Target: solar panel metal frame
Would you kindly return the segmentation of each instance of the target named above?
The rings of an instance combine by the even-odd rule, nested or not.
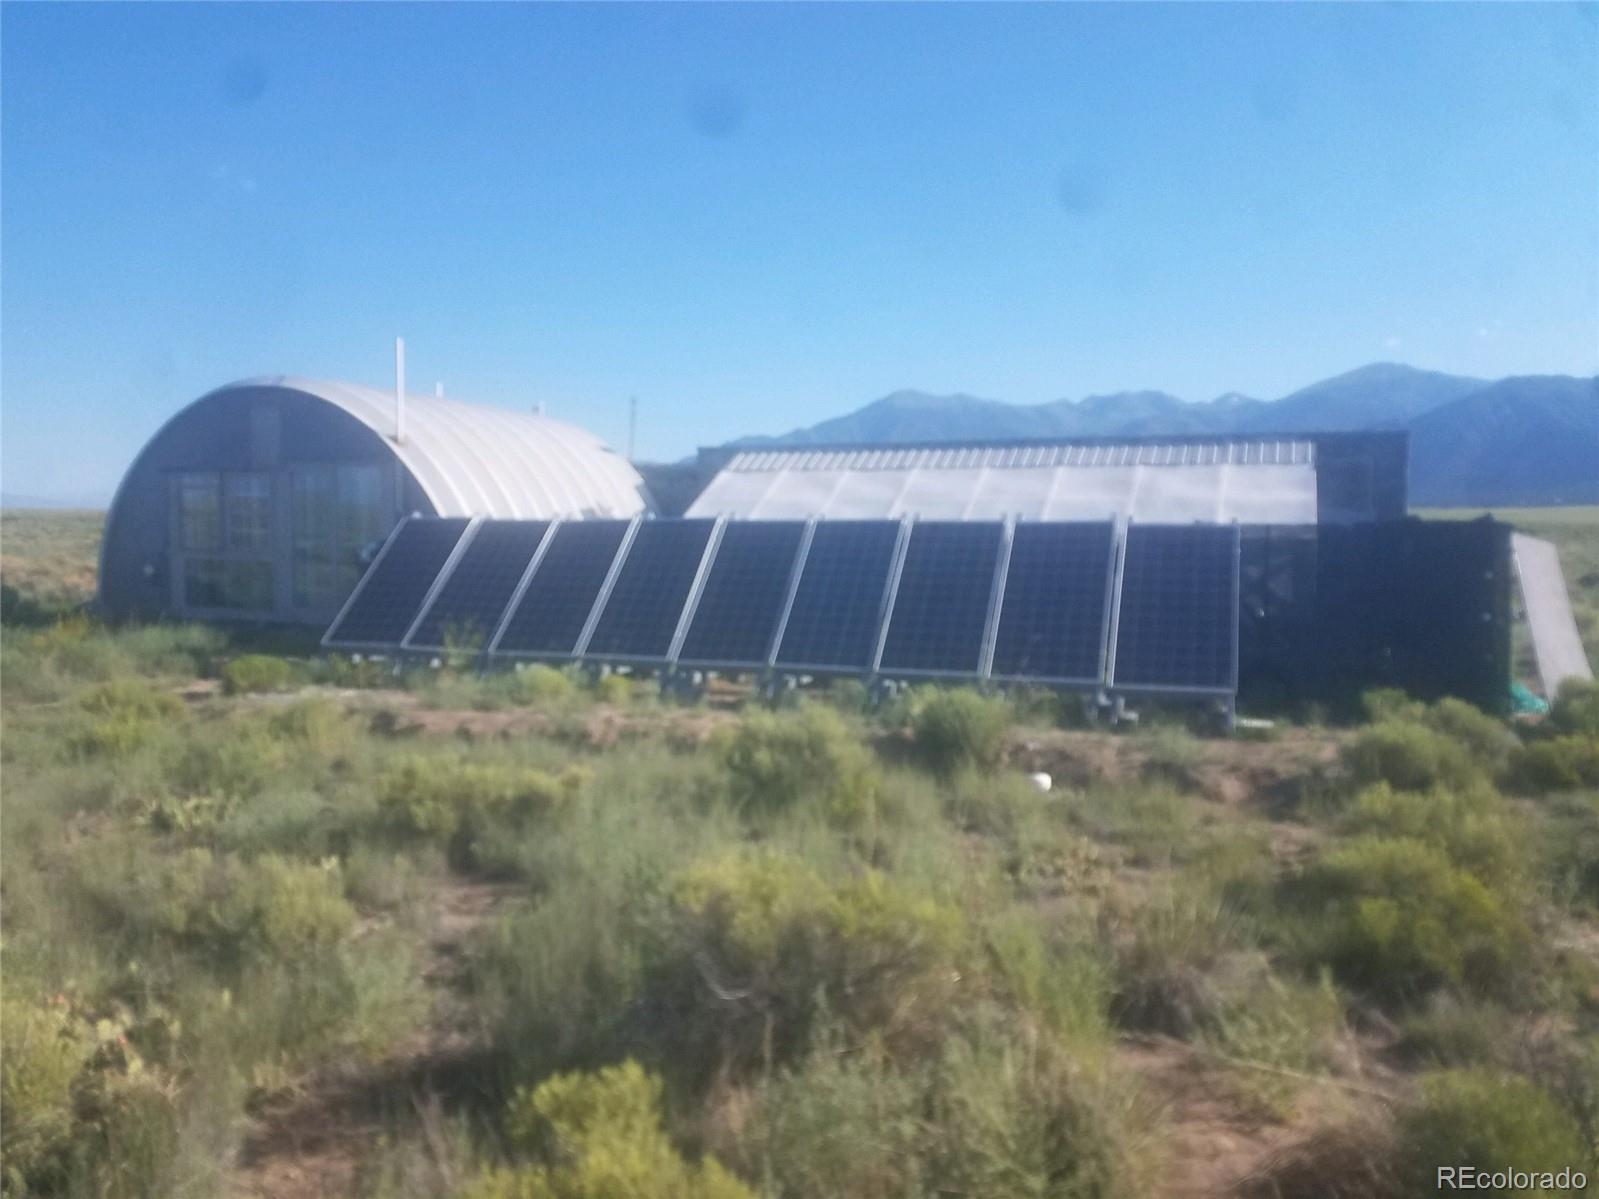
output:
[[[712,526],[681,608],[666,649],[660,656],[612,652],[590,652],[589,646],[610,601],[616,583],[625,567],[624,554],[619,553],[619,561],[614,574],[602,590],[603,601],[591,614],[591,626],[586,631],[578,657],[586,661],[616,665],[665,666],[673,664],[686,627],[686,621],[691,618],[706,574],[718,548],[725,517],[701,518],[667,518],[656,521],[640,521],[624,547],[631,552],[639,528],[651,523],[678,524],[710,522]]]
[[[904,565],[915,530],[913,519],[907,522],[908,529],[902,534],[902,542],[893,580],[893,597],[882,620],[872,674],[892,678],[942,678],[968,680],[983,680],[984,652],[989,640],[995,613],[995,592],[1001,585],[1001,570],[1008,541],[1006,527],[1002,524],[1000,549],[996,551],[994,573],[990,579],[988,602],[979,636],[977,665],[969,671],[951,669],[883,667],[882,661],[898,600]],[[1002,523],[993,521],[967,521],[956,519],[941,519],[920,522],[924,524],[989,525]]]
[[[801,532],[789,569],[777,616],[764,653],[759,659],[684,658],[682,649],[697,617],[700,602],[716,565],[715,560],[710,564],[693,597],[693,607],[683,624],[679,640],[674,644],[673,664],[700,670],[757,671],[769,668],[786,623],[786,618],[797,589],[798,575],[808,550],[810,538],[814,530],[815,521],[750,521],[735,522],[742,525],[779,524],[800,524]],[[717,541],[717,556],[719,560],[729,523],[723,518],[724,527]]]
[[[1084,689],[1096,689],[1105,685],[1111,657],[1112,628],[1119,605],[1120,563],[1123,541],[1115,521],[1040,521],[1036,524],[1087,524],[1108,526],[1109,534],[1105,568],[1103,605],[1098,642],[1098,668],[1093,676],[1061,676],[1020,673],[992,673],[992,660],[1003,615],[1004,591],[1001,592],[999,607],[994,614],[986,678],[1005,683],[1033,683],[1057,687]],[[1010,551],[1014,544],[1014,533],[1007,545],[1006,582],[1008,586]]]
[[[401,637],[393,641],[347,640],[335,638],[334,633],[353,609],[406,527],[421,520],[451,520],[459,518],[427,518],[414,513],[405,516],[397,523],[318,642],[321,648],[344,651],[402,651],[404,642],[435,597],[443,579],[447,577],[465,546],[471,539],[482,517],[473,517],[467,522],[421,599],[418,608]]]
[[[554,528],[529,566],[528,572],[509,602],[489,652],[491,658],[551,662],[571,662],[581,659],[594,625],[624,560],[643,517],[638,515],[628,522],[572,647],[566,650],[536,651],[500,648],[502,641],[527,592],[538,579],[538,572],[554,542]],[[591,523],[580,520],[562,520],[561,525]]]
[[[910,522],[908,518],[899,522],[874,625],[875,631],[872,653],[867,663],[862,666],[781,661],[780,654],[799,589],[804,582],[804,569],[808,567],[816,529],[829,522],[812,521],[812,536],[805,542],[805,552],[794,580],[793,593],[788,598],[782,622],[774,641],[769,669],[782,674],[857,677],[869,677],[875,673],[877,659],[881,652],[883,632],[897,582]],[[830,522],[836,525],[865,524],[893,524],[888,520],[842,521]]]
[[[1125,571],[1126,547],[1131,524],[1126,527],[1120,539],[1116,580],[1115,612],[1108,646],[1106,690],[1115,693],[1157,694],[1229,697],[1235,696],[1238,688],[1239,650],[1239,625],[1238,614],[1241,558],[1241,528],[1235,521],[1230,527],[1232,532],[1230,614],[1230,682],[1224,685],[1200,686],[1183,684],[1121,683],[1115,678]],[[1144,528],[1184,528],[1189,526],[1151,523]],[[1195,526],[1212,529],[1218,526]]]
[[[441,573],[435,588],[425,600],[401,644],[403,650],[426,653],[442,652],[449,648],[441,643],[416,642],[415,637],[449,584],[450,580],[470,552],[471,544],[481,533],[484,527],[492,523],[545,523],[545,528],[529,562],[538,561],[558,522],[554,520],[541,522],[533,520],[497,522],[481,520],[474,522],[463,542],[460,554],[447,565],[447,571]],[[500,611],[480,652],[485,656],[492,652],[492,646],[504,624],[512,602],[519,597],[522,580],[529,576],[525,566],[511,594],[512,598]]]

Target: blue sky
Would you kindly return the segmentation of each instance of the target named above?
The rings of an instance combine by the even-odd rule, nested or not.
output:
[[[1375,359],[1485,376],[1599,371],[1599,5],[245,5],[6,5],[1,10],[0,376],[5,491],[38,495],[107,493],[144,439],[184,402],[229,379],[278,372],[390,384],[393,335],[406,335],[413,388],[550,411],[622,442],[629,394],[640,398],[640,454],[667,458],[738,435],[807,425],[903,387],[1028,402],[1147,387],[1201,400],[1232,389],[1268,398]]]

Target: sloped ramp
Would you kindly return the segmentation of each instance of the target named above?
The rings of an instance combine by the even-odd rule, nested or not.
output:
[[[1517,532],[1512,534],[1512,554],[1530,631],[1540,680],[1546,695],[1552,698],[1562,682],[1569,678],[1592,680],[1593,673],[1585,655],[1573,614],[1557,551],[1552,543]]]

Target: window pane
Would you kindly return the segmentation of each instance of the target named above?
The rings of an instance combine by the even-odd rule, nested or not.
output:
[[[178,478],[178,497],[181,541],[184,549],[192,550],[216,550],[220,543],[220,510],[219,477],[215,474],[184,474]]]
[[[186,560],[184,566],[184,593],[186,606],[193,608],[215,608],[223,606],[222,563],[214,559],[191,559]]]
[[[333,558],[336,522],[335,497],[336,476],[333,466],[308,466],[294,470],[292,487],[293,583],[293,602],[298,607],[318,607],[329,603],[335,598]]]
[[[228,549],[243,551],[265,551],[271,547],[271,492],[269,476],[258,474],[229,474],[224,476],[225,512]]]
[[[273,584],[271,563],[263,561],[228,562],[224,571],[224,588],[225,606],[239,610],[258,611],[270,610],[273,606]]]

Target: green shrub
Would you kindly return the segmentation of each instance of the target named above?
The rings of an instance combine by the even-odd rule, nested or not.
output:
[[[582,786],[585,777],[575,769],[558,776],[539,770],[435,756],[407,758],[382,776],[379,783],[379,808],[390,825],[401,831],[451,845],[455,851],[471,851],[471,843],[497,820],[518,826],[556,810]]]
[[[1124,1027],[1188,1036],[1212,1024],[1222,999],[1216,984],[1222,963],[1240,944],[1238,920],[1218,897],[1187,890],[1172,890],[1126,914],[1104,912],[1107,927],[1104,938],[1111,946],[1113,979],[1110,1011],[1114,1020]]]
[[[850,1052],[824,1039],[816,1051],[791,1070],[781,1071],[759,1089],[748,1125],[729,1141],[727,1156],[750,1176],[769,1179],[774,1199],[812,1199],[817,1196],[894,1196],[926,1193],[925,1133],[923,1115],[928,1090],[924,1072],[907,1073],[895,1069],[876,1051]]]
[[[514,671],[507,677],[507,687],[510,695],[518,703],[534,705],[555,705],[567,703],[576,696],[576,687],[569,674],[545,664],[534,664],[523,669]]]
[[[1423,720],[1427,726],[1447,737],[1463,748],[1476,763],[1492,775],[1500,774],[1511,754],[1519,747],[1520,741],[1504,722],[1457,698],[1448,697],[1435,702],[1427,711]]]
[[[998,765],[1003,755],[1011,720],[1011,710],[1004,699],[983,695],[968,689],[939,689],[915,704],[912,717],[912,735],[918,752],[933,769],[950,772],[965,766],[991,770]]]
[[[1420,720],[1425,711],[1425,705],[1398,688],[1376,688],[1368,690],[1361,695],[1360,701],[1366,720],[1371,723]]]
[[[1508,774],[1510,786],[1517,791],[1528,794],[1567,790],[1585,786],[1599,787],[1599,737],[1580,735],[1567,735],[1534,742],[1518,750],[1510,759]]]
[[[171,692],[134,679],[114,679],[91,687],[81,695],[79,703],[84,710],[98,717],[126,716],[152,721],[174,720],[183,714],[184,706],[180,698]]]
[[[1563,682],[1550,709],[1549,725],[1562,733],[1599,739],[1599,682],[1571,678]]]
[[[595,681],[594,688],[595,696],[600,702],[624,707],[631,702],[637,693],[637,687],[634,679],[629,676],[615,673],[603,675]]]
[[[1413,1194],[1431,1193],[1437,1185],[1439,1165],[1472,1165],[1481,1171],[1522,1171],[1538,1175],[1567,1168],[1592,1174],[1595,1154],[1574,1120],[1546,1093],[1526,1079],[1482,1070],[1443,1070],[1422,1078],[1421,1100],[1400,1116],[1401,1176],[1411,1184]],[[1534,1184],[1533,1188],[1476,1188],[1495,1195],[1556,1195],[1568,1190]]]
[[[1499,1004],[1441,992],[1423,1009],[1407,1016],[1401,1023],[1401,1038],[1397,1048],[1407,1059],[1434,1067],[1501,1065],[1509,1062],[1516,1035],[1516,1019],[1509,1010]]]
[[[460,1199],[753,1199],[754,1194],[710,1157],[691,1165],[674,1149],[661,1127],[662,1084],[632,1060],[591,1073],[553,1076],[532,1091],[521,1090],[509,1104],[506,1127],[513,1147],[544,1159],[538,1164],[492,1171],[466,1185]]]
[[[1448,737],[1424,725],[1402,722],[1377,723],[1360,732],[1344,750],[1343,761],[1358,786],[1386,783],[1398,790],[1427,791],[1439,786],[1466,787],[1481,781],[1480,770]]]
[[[294,665],[285,659],[263,654],[247,654],[227,662],[222,669],[223,693],[230,695],[259,693],[285,690],[295,681],[296,673]]]
[[[729,775],[733,799],[749,811],[773,814],[813,800],[831,821],[852,826],[870,821],[875,815],[881,782],[869,752],[836,712],[824,706],[806,703],[794,711],[777,713],[757,712],[747,715],[719,741],[720,756]]]
[[[958,976],[955,967],[964,929],[958,910],[909,893],[872,871],[833,887],[801,862],[768,853],[711,859],[680,874],[671,891],[676,926],[662,981],[676,994],[682,1018],[672,1037],[685,1057],[709,1065],[721,1061],[736,1068],[753,1064],[768,1054],[785,1061],[804,1048],[817,1015],[825,1004],[847,1028],[868,1029],[889,1040],[923,1041],[942,1023]]]
[[[41,1183],[58,1162],[59,1153],[66,1147],[74,1121],[72,1085],[95,1048],[92,1036],[71,1014],[63,999],[53,1004],[30,1003],[15,996],[16,984],[8,981],[6,998],[0,1004],[0,1023],[3,1027],[4,1053],[0,1057],[0,1106],[5,1113],[0,1125],[0,1143],[4,1159],[3,1175],[7,1192],[27,1194],[30,1182]]]
[[[1442,851],[1455,864],[1493,888],[1512,889],[1523,879],[1527,864],[1521,822],[1512,819],[1501,797],[1488,787],[1453,790],[1437,788],[1427,792],[1395,791],[1388,783],[1379,783],[1360,792],[1343,816],[1343,827],[1351,833],[1422,841]]]
[[[1313,963],[1327,963],[1342,979],[1392,998],[1406,998],[1442,986],[1467,983],[1485,992],[1513,990],[1533,947],[1532,934],[1519,917],[1476,877],[1454,865],[1442,851],[1414,839],[1362,837],[1326,852],[1290,885],[1290,902],[1301,912],[1303,945]]]
[[[1142,1191],[1129,1137],[1130,1094],[1108,1076],[1062,1053],[1048,1039],[1018,1029],[1004,1013],[980,1010],[942,1044],[929,1103],[930,1134],[925,1146],[928,1174],[941,1193],[1011,1199],[1047,1196],[1063,1199],[1125,1199]]]
[[[1103,956],[1089,947],[1047,932],[1044,921],[1031,909],[1017,908],[990,922],[982,932],[996,992],[1068,1044],[1092,1044],[1102,1040],[1108,1027],[1107,1012],[1113,985]]]
[[[1544,830],[1543,867],[1552,882],[1557,897],[1567,902],[1599,905],[1599,793],[1590,792],[1551,797],[1547,804],[1549,817]]]
[[[316,696],[290,703],[271,713],[267,720],[267,726],[271,735],[303,746],[322,757],[329,757],[351,748],[359,735],[356,723],[344,708],[329,698]]]

